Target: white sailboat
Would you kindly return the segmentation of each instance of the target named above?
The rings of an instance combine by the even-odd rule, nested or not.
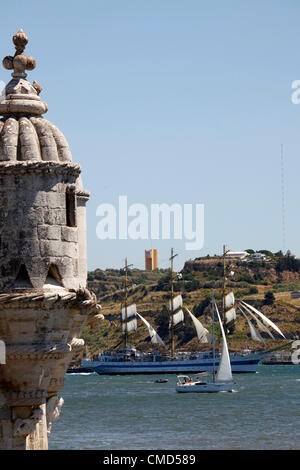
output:
[[[212,308],[213,326],[214,324],[214,312],[216,308],[217,315],[222,335],[222,350],[217,372],[213,369],[212,381],[197,380],[193,381],[189,376],[182,375],[178,376],[178,381],[176,385],[176,391],[180,393],[223,392],[232,392],[233,388],[233,383],[231,365],[229,353],[227,344],[226,337],[220,315],[217,307],[212,297]],[[215,357],[215,344],[214,327],[213,330],[213,352]]]

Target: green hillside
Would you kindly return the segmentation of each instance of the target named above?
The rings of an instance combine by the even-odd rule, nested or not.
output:
[[[300,334],[300,299],[291,299],[291,291],[300,290],[300,260],[290,256],[284,256],[280,253],[274,254],[266,252],[268,256],[265,261],[252,261],[226,260],[227,291],[233,291],[237,300],[245,300],[263,312],[280,328],[287,338],[291,339]],[[86,344],[86,352],[87,356],[96,355],[99,351],[118,349],[122,347],[120,316],[121,306],[124,295],[124,271],[108,269],[104,271],[98,269],[88,274],[89,288],[96,293],[105,319],[94,328],[86,327],[82,335]],[[186,261],[180,277],[174,284],[175,291],[182,294],[184,305],[196,315],[207,329],[211,329],[211,291],[213,287],[215,299],[221,308],[222,301],[223,277],[223,259],[217,256],[209,257]],[[134,269],[128,273],[128,289],[129,302],[136,303],[138,312],[148,320],[168,345],[170,345],[168,327],[169,319],[168,306],[170,286],[170,275],[169,270],[146,271]],[[262,349],[266,347],[261,343],[252,341],[246,321],[242,316],[238,315],[233,333],[228,336],[229,349],[233,351],[241,350],[247,345],[252,349]],[[180,350],[206,350],[208,346],[199,344],[191,321],[187,316],[185,324],[176,330],[176,348]],[[129,334],[130,343],[142,351],[152,350],[147,328],[138,319],[138,331]],[[276,342],[263,334],[269,349],[283,343],[278,336]]]

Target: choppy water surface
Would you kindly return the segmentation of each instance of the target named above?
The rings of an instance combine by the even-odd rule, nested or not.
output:
[[[279,366],[260,366],[258,374],[234,374],[235,392],[214,394],[179,394],[175,392],[176,375],[158,376],[168,378],[168,383],[155,383],[156,376],[149,375],[129,376],[67,375],[65,389],[61,394],[65,401],[59,421],[53,423],[49,443],[49,449],[101,449],[105,450],[128,449],[178,450],[185,449],[300,449],[300,365]]]

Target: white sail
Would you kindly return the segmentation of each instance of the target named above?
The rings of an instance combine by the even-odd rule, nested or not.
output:
[[[185,307],[185,308],[189,314],[193,322],[197,333],[198,339],[200,343],[212,343],[212,337],[206,328],[204,328],[201,322]]]
[[[268,318],[267,317],[252,306],[243,301],[242,300],[242,304],[245,305],[261,317],[263,322],[268,324],[270,326],[276,331],[285,339],[285,337],[279,328]]]
[[[225,296],[225,309],[227,310],[229,309],[234,305],[235,301],[233,292],[231,292]]]
[[[127,306],[127,319],[132,318],[130,317],[135,317],[137,312],[136,311],[136,304],[132,304],[132,305]],[[122,319],[124,322],[125,318],[125,308],[126,307],[122,308]]]
[[[127,331],[128,333],[132,331],[135,331],[137,328],[137,321],[138,320],[134,319],[127,322]],[[122,326],[123,334],[125,331],[125,323],[123,323]]]
[[[245,309],[250,316],[256,321],[257,326],[259,330],[266,333],[273,339],[275,339],[275,338],[270,330],[254,315],[253,312],[244,305],[243,304],[243,309]]]
[[[230,324],[228,323],[232,322],[236,320],[236,311],[234,307],[232,307],[232,308],[225,312],[226,322],[226,324]]]
[[[166,348],[167,349],[166,345],[165,344],[161,338],[155,330],[145,318],[144,318],[137,312],[138,317],[142,320],[147,327],[148,328],[150,337],[153,344],[160,344]]]
[[[174,314],[173,317],[173,326],[175,326],[181,322],[185,321],[184,320],[184,314],[182,310],[180,310]],[[170,327],[171,325],[171,319],[170,321]]]
[[[173,298],[173,309],[172,306],[172,302],[170,299],[169,304],[169,310],[174,312],[180,307],[182,307],[183,302],[182,297],[181,295],[177,295],[177,296]]]
[[[261,335],[260,334],[255,328],[252,323],[248,318],[247,316],[239,306],[240,310],[240,311],[246,320],[248,324],[249,327],[252,340],[257,341],[259,341],[265,344],[265,342]]]
[[[173,302],[171,299],[169,302],[169,308],[170,312],[174,312],[170,314],[173,316],[173,324],[174,328],[179,323],[184,321],[184,314],[181,308],[183,303],[182,297],[181,295],[177,295],[177,296],[173,298]],[[171,328],[171,323],[172,321],[170,317],[170,319],[169,328]]]
[[[231,292],[225,296],[225,317],[226,327],[227,325],[229,329],[233,326],[236,319],[236,311],[234,306],[235,302],[235,300],[233,292]]]
[[[216,376],[216,381],[227,382],[233,381],[232,380],[232,373],[229,353],[227,345],[226,337],[220,316],[218,310],[216,303],[215,306],[220,326],[222,334],[222,349],[221,356]]]

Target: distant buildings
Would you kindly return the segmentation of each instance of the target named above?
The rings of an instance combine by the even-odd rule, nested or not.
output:
[[[266,260],[266,256],[264,253],[260,253],[258,252],[249,254],[247,251],[236,251],[230,250],[226,253],[225,257],[227,258],[244,260],[247,259],[247,261],[253,260],[257,261],[261,261]]]
[[[291,253],[290,249],[289,251],[288,249],[285,256],[289,257],[296,258],[296,255]]]
[[[238,251],[228,250],[226,254],[225,255],[226,258],[233,258],[240,259],[244,259],[249,256],[249,253],[245,251]]]
[[[266,259],[266,255],[262,253],[254,253],[250,255],[252,260],[264,260]]]
[[[156,249],[151,249],[149,250],[145,250],[145,270],[153,270],[158,268],[158,250]]]
[[[291,299],[293,299],[300,298],[300,291],[292,291],[290,294]]]

